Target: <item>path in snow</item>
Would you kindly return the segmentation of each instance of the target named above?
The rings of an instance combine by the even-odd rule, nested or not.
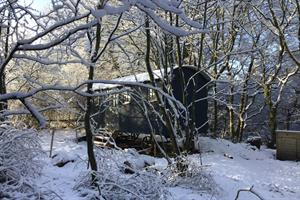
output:
[[[63,167],[58,167],[54,165],[53,159],[45,158],[45,166],[42,172],[40,179],[38,180],[38,184],[42,189],[54,191],[60,198],[64,200],[80,200],[85,198],[79,196],[73,189],[79,176],[85,174],[87,166],[83,160],[86,160],[86,148],[84,144],[77,144],[74,142],[75,136],[74,132],[66,131],[60,131],[55,133],[54,139],[53,150],[52,155],[58,154],[62,154],[72,159],[76,159],[76,162],[67,164]],[[41,133],[42,144],[43,148],[47,152],[47,156],[49,156],[50,145],[51,137],[49,133]]]

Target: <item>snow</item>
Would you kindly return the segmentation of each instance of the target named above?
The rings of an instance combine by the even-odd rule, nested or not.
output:
[[[173,199],[180,200],[202,200],[200,199],[214,200],[213,196],[210,194],[203,194],[189,189],[177,187],[172,187],[168,190],[172,193],[173,197]]]
[[[138,0],[136,1],[123,1],[121,5],[114,6],[107,4],[101,9],[92,10],[92,13],[95,18],[101,18],[107,15],[113,15],[120,14],[124,12],[129,11],[131,7],[135,6],[149,15],[153,20],[156,24],[166,31],[177,36],[186,36],[197,33],[208,32],[208,30],[204,30],[200,24],[192,20],[188,19],[184,12],[181,8],[178,8],[179,4],[180,3],[172,1],[150,0]],[[165,11],[169,11],[180,16],[185,23],[192,27],[198,29],[195,31],[190,32],[183,29],[171,25],[166,21],[159,17],[155,12],[159,8]]]
[[[135,74],[118,78],[114,79],[113,79],[110,81],[117,82],[127,82],[134,83],[138,82],[142,83],[145,82],[150,81],[150,78],[148,72],[144,72],[144,73]],[[93,85],[93,89],[95,90],[108,89],[120,86],[121,85],[116,84],[100,83],[94,83]],[[156,69],[158,70],[153,70],[153,73],[154,77],[156,80],[161,79],[163,78],[165,71],[164,69]],[[199,71],[197,72],[202,74],[201,75],[205,77],[209,82],[211,79],[210,75],[205,71]],[[172,67],[174,68],[168,68],[167,71],[170,72],[173,70],[180,68],[178,67],[180,66],[176,65]],[[196,67],[191,65],[185,65],[182,67],[196,69]]]
[[[144,72],[146,73],[135,74],[137,75],[131,75],[114,79],[111,81],[128,82],[141,82],[150,81],[150,78],[148,72]],[[108,89],[120,86],[115,84],[114,84],[96,83],[94,84],[93,85],[93,89],[96,90],[104,89]],[[163,75],[163,70],[154,70],[153,73],[155,79],[161,79]]]
[[[65,155],[65,159],[75,159],[75,163],[67,163],[64,167],[60,167],[54,166],[54,160],[50,158],[45,158],[46,164],[42,172],[41,178],[37,180],[37,185],[42,186],[41,190],[50,190],[55,192],[60,198],[68,200],[80,200],[85,198],[80,197],[78,193],[75,192],[73,188],[76,186],[78,179],[79,175],[88,173],[86,159],[86,149],[85,144],[81,143],[75,143],[75,132],[69,131],[56,131],[54,136],[53,151],[52,155],[59,153],[61,157],[63,153]],[[49,156],[50,148],[51,134],[48,132],[41,132],[42,146]]]
[[[187,158],[194,163],[193,167],[204,167],[207,172],[213,177],[216,184],[216,192],[200,191],[195,190],[193,186],[188,187],[180,185],[168,186],[168,190],[172,196],[169,198],[177,200],[197,200],[230,200],[235,199],[236,193],[239,189],[243,189],[253,187],[253,189],[265,199],[280,200],[296,200],[300,199],[300,163],[292,161],[280,161],[275,159],[275,151],[262,147],[260,151],[254,147],[247,144],[234,144],[226,140],[203,137],[199,139],[200,143],[200,149],[204,153],[191,155]],[[86,159],[86,147],[84,142],[79,144],[75,143],[75,131],[69,130],[56,132],[54,140],[53,155],[57,153],[67,159],[73,159],[76,161],[68,163],[63,167],[58,167],[53,165],[53,159],[45,157],[45,166],[40,177],[37,181],[42,190],[50,190],[56,193],[61,199],[76,200],[87,199],[79,194],[74,188],[78,183],[83,175],[88,173]],[[138,154],[134,149],[129,149],[124,151],[115,151],[111,154],[114,158],[115,162],[121,163],[125,160],[129,160],[137,168],[142,168],[143,162],[155,163],[154,168],[160,171],[166,170],[167,162],[164,158],[155,158]],[[49,152],[51,137],[49,132],[44,132],[40,134],[42,145],[45,151]],[[248,200],[257,199],[257,197],[248,192],[242,192],[239,199]],[[119,172],[112,167],[117,177]],[[200,165],[202,159],[203,166]]]
[[[217,140],[206,138],[201,138],[201,148],[205,153],[203,155],[203,163],[207,164],[214,173],[215,180],[219,184],[223,191],[223,199],[234,199],[237,190],[243,188],[249,188],[254,185],[254,189],[266,199],[279,200],[295,200],[300,199],[300,163],[292,161],[280,161],[275,159],[275,150],[263,148],[259,150],[252,146],[245,144],[234,144],[228,141],[219,139]],[[257,197],[247,193],[241,193],[240,199],[257,199]],[[228,154],[234,158],[230,159],[223,155]]]

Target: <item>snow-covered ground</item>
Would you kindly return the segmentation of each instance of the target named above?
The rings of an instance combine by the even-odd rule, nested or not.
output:
[[[246,144],[234,144],[226,140],[203,138],[201,140],[202,148],[206,153],[203,154],[203,163],[208,165],[214,176],[215,180],[223,190],[222,195],[222,199],[234,199],[237,190],[243,188],[248,188],[254,185],[254,190],[266,199],[279,200],[300,200],[300,162],[286,161],[280,161],[275,159],[275,150],[272,150],[264,148],[258,150],[253,147]],[[253,194],[245,193],[241,193],[240,199],[257,199]],[[224,155],[224,154],[232,156],[232,160]]]
[[[85,143],[75,143],[75,133],[71,131],[56,131],[54,137],[53,149],[52,156],[58,154],[60,157],[64,155],[65,159],[74,159],[76,162],[66,164],[64,167],[60,167],[54,166],[55,162],[57,158],[52,159],[50,158],[45,158],[45,167],[43,168],[42,175],[36,184],[47,190],[53,191],[55,195],[59,196],[58,199],[69,200],[77,200],[85,199],[78,196],[80,195],[73,190],[78,180],[79,175],[87,173],[87,165],[85,161],[87,157],[86,154],[86,148]],[[50,152],[51,136],[52,135],[48,132],[41,133],[42,147],[46,151],[48,156]]]
[[[197,154],[188,157],[194,163],[194,167],[205,168],[206,172],[212,176],[216,183],[214,192],[199,191],[195,190],[193,186],[189,187],[179,185],[167,188],[171,195],[169,199],[182,200],[234,200],[237,190],[247,188],[253,186],[253,190],[266,199],[279,200],[300,200],[300,162],[286,161],[280,161],[275,159],[275,151],[263,148],[258,150],[245,144],[234,144],[228,141],[219,139],[200,138],[200,147],[203,152],[201,155]],[[86,152],[85,142],[75,144],[75,133],[71,131],[57,131],[55,135],[52,155],[59,155],[53,159],[45,158],[45,166],[40,177],[37,182],[41,189],[47,191],[52,191],[53,195],[58,199],[71,200],[82,200],[87,198],[82,196],[74,189],[81,177],[87,173]],[[50,144],[51,140],[50,133],[45,132],[41,134],[42,145],[45,151],[49,154]],[[156,169],[164,169],[168,163],[164,159],[158,158],[152,158],[155,162]],[[254,200],[259,198],[248,192],[242,192],[239,199],[242,200]],[[63,167],[58,167],[53,165],[60,159],[67,159],[75,161],[70,162]],[[201,167],[201,161],[204,166]]]

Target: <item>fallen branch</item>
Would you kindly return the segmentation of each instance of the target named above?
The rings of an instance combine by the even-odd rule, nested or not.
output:
[[[237,192],[237,196],[236,194],[235,200],[238,200],[239,196],[241,192],[249,192],[253,194],[261,200],[266,200],[255,191],[253,189],[254,186],[252,186],[248,189],[239,189]]]

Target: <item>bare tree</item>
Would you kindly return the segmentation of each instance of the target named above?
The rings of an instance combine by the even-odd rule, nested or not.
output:
[[[274,38],[275,42],[270,39],[270,45],[273,44],[275,48],[264,51],[261,51],[262,61],[262,76],[261,85],[263,89],[264,97],[269,110],[269,127],[271,135],[271,139],[270,146],[274,146],[276,143],[276,135],[275,131],[277,128],[277,124],[278,106],[281,100],[283,92],[291,77],[297,74],[300,68],[300,63],[298,59],[299,45],[293,41],[295,38],[299,38],[299,7],[299,1],[271,1],[264,1],[259,4],[252,4],[257,18],[265,27],[269,33],[269,38]],[[275,58],[269,54],[273,54],[277,54]],[[275,64],[273,60],[276,60]]]

